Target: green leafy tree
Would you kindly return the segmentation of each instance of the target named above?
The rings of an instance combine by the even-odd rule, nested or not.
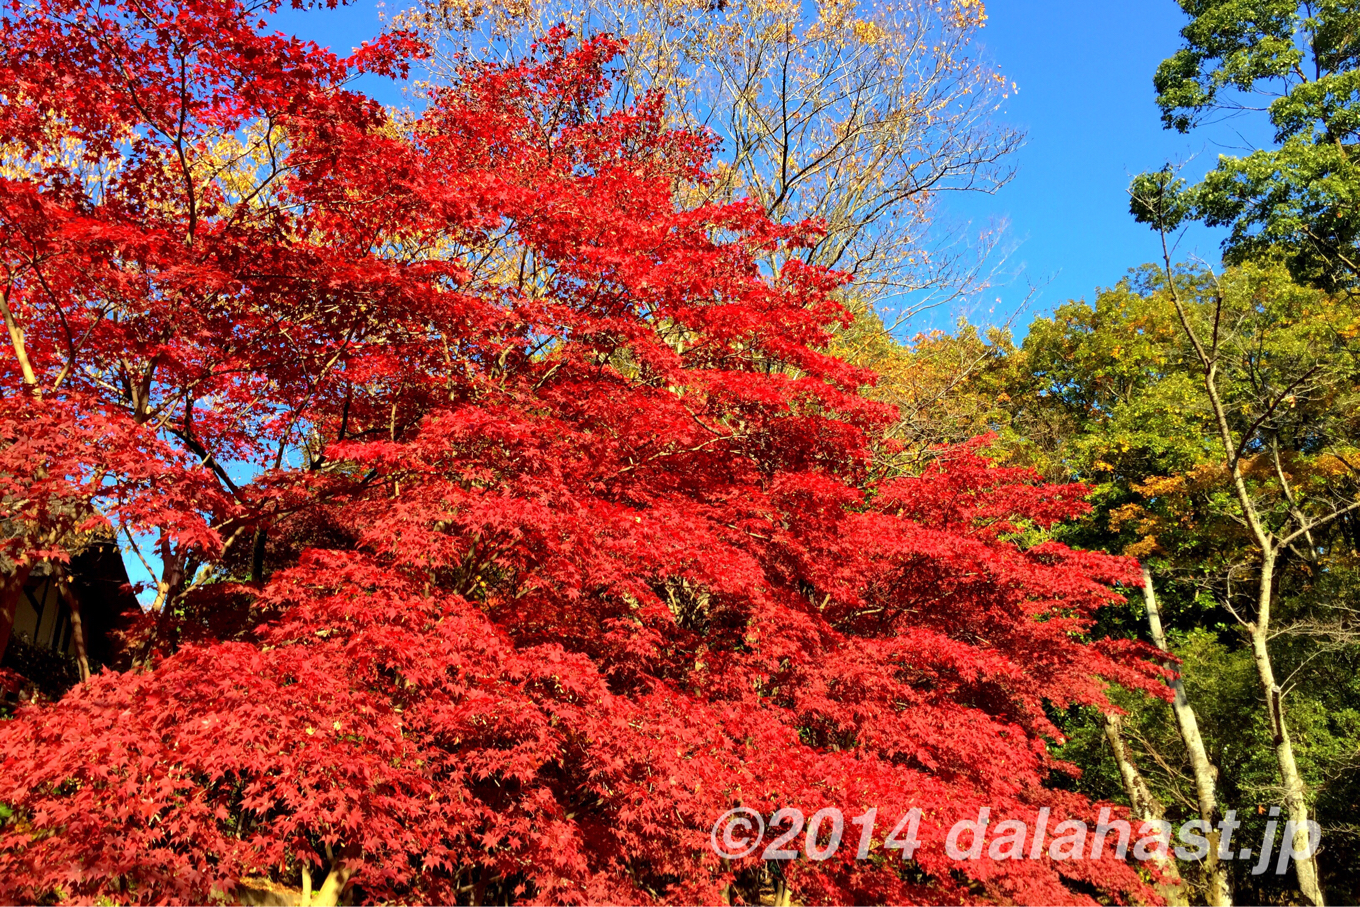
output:
[[[972,327],[898,348],[901,359],[873,392],[890,397],[895,375],[907,375],[919,387],[935,362],[964,362],[963,349],[988,354],[926,411],[937,435],[995,432],[991,451],[1004,462],[1029,464],[1055,481],[1083,480],[1093,488],[1091,516],[1064,532],[1063,540],[1088,548],[1135,555],[1153,569],[1165,644],[1180,659],[1185,697],[1194,708],[1208,763],[1216,767],[1216,811],[1235,810],[1244,825],[1237,839],[1257,845],[1284,791],[1252,645],[1261,555],[1238,498],[1214,407],[1205,392],[1204,367],[1179,315],[1164,268],[1146,266],[1087,301],[1072,301],[1031,323],[1022,343],[979,344],[985,334]],[[1360,661],[1355,630],[1359,525],[1354,509],[1318,523],[1354,500],[1360,440],[1360,381],[1356,353],[1360,306],[1352,297],[1299,285],[1281,264],[1247,264],[1217,275],[1205,270],[1174,270],[1176,293],[1192,330],[1217,342],[1215,379],[1240,475],[1260,516],[1280,539],[1301,525],[1313,525],[1275,557],[1268,651],[1277,677],[1304,799],[1325,833],[1319,868],[1334,901],[1355,901],[1357,852],[1354,820],[1360,693],[1348,674]],[[1171,819],[1180,821],[1202,813],[1194,770],[1175,712],[1161,702],[1122,699],[1127,747]],[[1069,716],[1067,757],[1083,768],[1083,789],[1096,796],[1116,796],[1123,787],[1099,713]],[[1238,860],[1227,866],[1239,903],[1289,902],[1292,879],[1249,873],[1253,864]],[[1130,608],[1109,614],[1104,633],[1153,639],[1143,595],[1130,589]],[[1210,899],[1201,869],[1181,867],[1197,898]]]
[[[1228,262],[1243,262],[1269,249],[1283,250],[1296,277],[1329,287],[1352,286],[1360,279],[1360,176],[1356,163],[1360,150],[1360,8],[1351,0],[1178,0],[1191,21],[1182,29],[1183,46],[1157,68],[1154,82],[1164,125],[1181,132],[1234,115],[1265,115],[1274,134],[1274,145],[1240,157],[1223,156],[1202,182],[1186,191],[1180,215],[1231,228],[1226,248]]]

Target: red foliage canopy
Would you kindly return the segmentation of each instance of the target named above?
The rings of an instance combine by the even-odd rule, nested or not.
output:
[[[660,97],[618,111],[606,104],[615,41],[550,34],[534,59],[503,67],[473,65],[408,123],[343,86],[356,71],[398,72],[417,47],[398,33],[341,60],[305,42],[259,33],[260,8],[225,0],[20,0],[0,27],[0,89],[5,157],[0,202],[5,314],[15,355],[0,358],[0,470],[10,562],[61,561],[70,532],[109,522],[157,545],[161,594],[135,670],[102,672],[57,703],[31,705],[0,726],[0,800],[14,811],[0,836],[0,900],[206,901],[256,877],[298,885],[302,870],[347,881],[352,896],[378,900],[701,901],[749,896],[759,855],[727,864],[709,849],[711,823],[731,806],[878,809],[881,821],[922,808],[916,856],[791,863],[784,876],[805,902],[1086,902],[1094,892],[1147,891],[1120,861],[949,861],[942,843],[951,824],[989,805],[993,818],[1095,818],[1085,798],[1049,789],[1048,708],[1103,704],[1105,681],[1152,688],[1156,674],[1129,653],[1087,641],[1095,611],[1119,599],[1110,584],[1132,579],[1127,561],[1022,540],[1085,509],[1080,486],[1052,486],[959,449],[918,477],[881,480],[874,448],[892,414],[860,396],[871,376],[819,351],[846,314],[833,299],[842,278],[798,262],[816,225],[773,225],[754,205],[681,204],[678,192],[702,183],[709,141],[662,127]],[[762,263],[774,249],[788,262],[775,274]]]

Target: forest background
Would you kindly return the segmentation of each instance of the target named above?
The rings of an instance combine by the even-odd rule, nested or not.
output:
[[[493,419],[489,409],[441,422],[437,415],[461,378],[439,373],[437,343],[424,335],[429,275],[409,266],[398,279],[361,271],[378,291],[386,294],[384,279],[410,296],[400,329],[373,344],[407,343],[428,359],[423,366],[447,382],[419,400],[402,381],[399,359],[379,351],[346,389],[323,393],[329,379],[289,373],[286,353],[262,366],[272,381],[277,373],[307,390],[296,413],[260,426],[257,437],[225,415],[196,430],[220,435],[224,449],[257,467],[219,465],[191,424],[198,392],[189,376],[175,378],[185,383],[180,405],[168,391],[162,399],[148,390],[161,354],[148,355],[146,388],[111,376],[121,368],[131,374],[127,361],[110,354],[88,376],[87,396],[74,407],[113,393],[136,423],[183,418],[182,448],[174,457],[158,451],[147,460],[165,464],[156,491],[188,480],[189,463],[211,464],[220,501],[206,500],[199,485],[183,492],[182,513],[211,511],[217,521],[200,526],[146,504],[153,483],[125,461],[99,469],[131,477],[112,503],[62,518],[60,533],[79,534],[90,530],[89,513],[111,514],[116,523],[122,507],[135,578],[146,579],[153,623],[131,672],[111,680],[109,671],[95,680],[95,693],[74,692],[49,713],[34,709],[6,726],[3,754],[20,768],[0,788],[10,821],[4,858],[19,861],[33,877],[32,888],[0,889],[67,899],[67,884],[80,896],[138,900],[181,885],[222,884],[242,867],[278,863],[275,881],[299,877],[303,900],[317,896],[335,901],[360,869],[366,892],[405,892],[392,898],[565,897],[574,878],[589,878],[602,886],[631,884],[617,868],[582,870],[592,857],[591,846],[572,855],[581,865],[546,866],[550,861],[536,856],[535,869],[523,866],[535,861],[463,856],[479,846],[459,841],[457,854],[415,867],[430,845],[386,809],[389,798],[414,811],[427,781],[427,756],[402,762],[407,695],[422,699],[422,706],[468,694],[459,686],[455,695],[443,686],[502,670],[457,646],[495,649],[505,640],[491,633],[477,646],[472,630],[455,640],[440,608],[479,628],[485,615],[512,628],[504,659],[517,661],[513,678],[486,687],[514,688],[519,698],[506,714],[539,716],[534,711],[543,701],[568,703],[541,726],[524,722],[492,734],[477,723],[459,724],[456,735],[437,711],[424,728],[430,752],[459,752],[465,738],[488,734],[487,753],[527,750],[556,735],[558,722],[581,722],[580,746],[593,755],[611,725],[580,703],[591,702],[604,714],[625,697],[574,660],[561,673],[544,674],[538,646],[548,646],[554,635],[515,609],[521,595],[542,596],[542,613],[575,607],[579,593],[537,586],[538,578],[597,572],[607,592],[598,595],[620,609],[652,605],[686,632],[715,638],[727,631],[729,600],[772,606],[730,565],[747,561],[734,556],[730,563],[705,560],[701,536],[675,549],[675,574],[629,586],[641,572],[635,526],[591,510],[600,538],[631,540],[593,552],[584,560],[564,541],[573,532],[547,507],[532,526],[542,536],[506,542],[505,552],[487,554],[479,534],[509,517],[488,515],[465,539],[468,547],[440,549],[470,510],[455,509],[427,537],[410,528],[435,511],[413,502],[457,471],[442,462],[448,451],[475,448],[479,438],[493,437],[509,451],[538,443],[529,427],[548,411],[563,424],[582,417],[572,407],[577,399],[598,400],[605,394],[600,372],[646,383],[639,375],[673,369],[672,376],[703,373],[694,386],[709,394],[724,426],[742,426],[727,436],[696,420],[713,437],[699,442],[682,436],[656,458],[683,455],[702,478],[718,474],[708,445],[729,445],[759,465],[760,476],[803,476],[827,469],[847,484],[872,488],[882,505],[923,524],[940,504],[941,482],[981,483],[960,497],[983,503],[961,518],[959,533],[982,533],[988,546],[1023,553],[1028,566],[1053,558],[1049,579],[1016,570],[1013,600],[970,588],[967,594],[1019,613],[1021,603],[1043,598],[1042,583],[1059,581],[1086,589],[1073,605],[1026,624],[1022,633],[1047,633],[1028,678],[1012,679],[1020,705],[994,703],[995,688],[973,689],[950,668],[921,681],[935,667],[912,666],[898,696],[928,696],[948,688],[954,706],[1004,712],[1045,754],[1020,762],[1063,803],[1116,800],[1138,817],[1216,822],[1231,810],[1242,823],[1239,839],[1266,840],[1280,831],[1277,815],[1294,821],[1299,835],[1312,819],[1322,830],[1322,848],[1286,875],[1251,875],[1251,860],[1166,861],[1139,879],[1121,877],[1119,868],[1076,879],[1017,867],[1015,879],[954,878],[925,862],[905,874],[890,875],[899,888],[875,888],[845,869],[851,879],[760,866],[731,873],[728,867],[705,866],[727,900],[885,898],[1041,899],[1071,892],[1073,901],[1093,892],[1154,895],[1173,903],[1353,903],[1360,899],[1360,826],[1353,805],[1360,800],[1360,173],[1353,162],[1360,132],[1360,16],[1347,2],[1293,3],[1284,0],[1184,0],[1151,18],[1167,22],[1166,51],[1139,77],[1148,103],[1128,110],[1111,104],[1116,116],[1102,134],[1122,148],[1120,125],[1126,117],[1161,124],[1175,139],[1176,153],[1122,164],[1132,170],[1100,193],[1126,228],[1081,227],[1087,244],[1065,253],[1091,260],[1053,280],[1020,266],[1028,248],[1046,249],[1042,230],[1035,246],[1019,245],[1016,233],[996,222],[979,229],[977,216],[1022,183],[1026,136],[1007,111],[1018,85],[985,52],[988,10],[977,0],[887,2],[870,8],[850,1],[783,5],[769,0],[575,0],[486,4],[474,0],[431,0],[407,10],[390,10],[395,44],[418,39],[423,50],[405,81],[411,95],[399,96],[390,76],[406,74],[392,45],[378,43],[358,52],[358,62],[288,70],[291,117],[299,106],[317,118],[288,140],[307,150],[334,151],[334,168],[305,169],[298,199],[240,188],[249,177],[234,169],[265,145],[273,156],[272,125],[244,151],[231,145],[232,131],[210,124],[192,165],[178,138],[116,159],[135,176],[178,158],[190,185],[182,212],[169,177],[147,178],[155,190],[118,210],[186,225],[191,241],[210,213],[265,198],[273,224],[304,210],[312,218],[287,239],[324,234],[334,248],[357,242],[363,218],[347,220],[352,192],[380,185],[382,192],[406,198],[385,182],[383,141],[395,155],[417,146],[426,157],[400,159],[424,175],[419,193],[440,182],[430,162],[476,168],[476,155],[454,161],[465,146],[440,145],[450,138],[482,135],[463,118],[486,115],[482,99],[504,89],[498,63],[529,87],[514,96],[515,108],[549,119],[561,70],[580,82],[564,92],[575,105],[563,127],[579,160],[563,165],[553,143],[545,159],[531,158],[523,184],[490,199],[478,195],[466,210],[516,204],[533,190],[531,175],[579,177],[586,185],[604,172],[592,129],[623,136],[609,154],[631,154],[645,146],[649,187],[665,183],[673,194],[660,201],[635,186],[608,182],[600,210],[623,210],[645,198],[648,212],[637,223],[664,222],[710,256],[711,275],[693,263],[691,248],[671,250],[670,266],[699,288],[667,318],[657,320],[664,344],[636,336],[607,353],[573,346],[615,340],[618,313],[596,313],[573,268],[608,268],[581,247],[627,258],[596,227],[551,222],[572,239],[535,236],[532,256],[514,244],[525,240],[507,234],[475,246],[490,285],[518,269],[519,292],[537,255],[552,258],[537,298],[578,292],[568,315],[525,308],[495,327],[527,344],[547,333],[558,317],[571,326],[560,333],[561,362],[533,354],[507,364],[485,347],[467,355],[468,395],[506,393]],[[148,767],[176,763],[180,738],[153,755],[137,756],[137,734],[121,725],[132,714],[137,722],[162,720],[160,709],[185,709],[213,682],[227,659],[237,674],[267,677],[281,703],[314,683],[334,709],[335,751],[356,750],[356,762],[343,762],[347,790],[366,790],[370,777],[392,770],[400,795],[353,795],[391,824],[380,831],[364,826],[362,843],[317,817],[333,779],[313,777],[300,768],[314,759],[284,748],[260,769],[253,754],[234,787],[198,763],[184,775],[172,772],[157,795],[169,798],[147,814],[184,822],[184,837],[166,845],[164,863],[149,867],[147,854],[100,853],[77,872],[60,864],[93,837],[107,837],[115,808],[100,784],[72,781],[52,751],[78,765],[90,724],[119,741],[118,759]],[[869,542],[876,534],[856,522],[862,535],[845,535],[834,493],[816,482],[771,485],[771,507],[801,514],[821,535],[814,539],[742,541],[757,548],[741,569],[790,579],[777,606],[808,598],[816,608],[853,600],[859,607],[844,618],[845,627],[862,628],[880,608],[874,578],[904,574],[903,588],[920,588],[936,557],[904,545],[882,553]],[[38,316],[41,302],[13,317],[5,291],[9,333],[18,364],[6,366],[43,409],[41,418],[60,423],[58,390],[76,370],[76,344],[64,366],[57,330]],[[827,659],[805,675],[771,655],[761,667],[749,662],[768,644],[755,631],[729,640],[733,664],[751,672],[759,695],[780,703],[791,687],[839,704],[858,664],[817,648]],[[359,632],[365,642],[309,658],[339,658],[355,673],[348,678],[322,680],[319,669],[304,682],[286,674],[278,650],[312,639],[310,651],[345,644],[328,621],[355,621],[344,602],[380,589],[392,601],[404,602],[402,616],[370,619]],[[19,186],[47,168],[77,170],[143,128],[69,148],[45,133],[45,119],[17,120],[5,185]],[[766,322],[757,322],[749,341],[731,338],[739,333],[692,299],[707,293],[738,296],[743,274],[790,275],[778,300],[757,305]],[[704,899],[711,879],[689,878],[679,851],[660,849],[639,887],[587,888],[586,899],[618,899],[621,892],[656,894],[657,897]],[[385,619],[395,627],[413,615],[429,617],[410,631],[436,663],[446,645],[470,666],[451,680],[426,664],[351,658],[353,651],[401,651],[407,659],[414,643],[390,643]],[[653,655],[612,649],[627,613],[603,620],[600,640],[581,642],[582,652],[651,677]],[[70,90],[32,74],[42,54],[8,51],[5,72],[22,88],[11,89],[10,104]],[[705,708],[724,696],[755,696],[750,690],[713,692],[720,683],[705,669],[709,642],[655,671],[713,685]],[[361,731],[341,730],[351,713],[335,704],[355,698],[354,713],[369,716],[367,695],[395,705],[397,743],[369,744],[386,739],[376,717]],[[820,753],[848,751],[871,724],[847,733],[844,726],[797,725],[802,743]],[[5,22],[23,41],[60,43],[46,28],[49,7],[79,23],[69,4],[47,4]],[[234,614],[231,598],[244,588],[260,596],[243,613],[272,619],[271,629],[258,639],[239,627],[227,633],[216,626],[217,616]],[[608,796],[593,789],[569,812],[525,795],[525,815],[569,823],[577,809],[614,809],[600,805]],[[563,21],[582,37],[579,49],[544,54],[552,62],[515,68],[545,46],[536,43]],[[428,545],[430,558],[446,557],[424,588],[401,572],[412,551],[398,545]],[[769,383],[749,392],[712,364],[738,349],[746,370]],[[1128,657],[1134,651],[1176,667],[1165,696]],[[1018,476],[1040,475],[1053,490],[1017,492],[1008,485],[1007,513],[989,511],[991,481],[1041,488]],[[703,179],[693,178],[702,151],[658,129],[713,137],[713,163]],[[42,107],[68,117],[90,136],[101,136],[103,109]],[[486,481],[482,462],[437,494],[475,497]],[[349,102],[328,106],[341,90],[358,88],[389,104],[381,115]],[[329,512],[330,501],[345,499],[345,524],[309,523],[298,530],[292,515]],[[790,435],[788,424],[766,419],[773,401],[806,419],[810,438]],[[692,741],[710,712],[673,717],[665,732]],[[1235,137],[1223,154],[1187,159],[1184,143]],[[308,786],[279,795],[266,780],[244,780],[259,767],[262,779],[298,772]],[[400,108],[423,92],[451,105],[435,118]],[[351,433],[352,404],[387,433],[359,441]],[[306,34],[304,19],[353,14],[324,10],[290,13],[274,23]],[[236,108],[227,103],[223,122],[277,99],[249,90]],[[182,871],[195,846],[217,855],[202,879]],[[233,706],[233,727],[250,728],[250,709],[270,699],[252,693]],[[760,632],[792,637],[804,626],[798,620],[750,621]],[[1094,583],[1118,584],[1128,602],[1099,608]],[[334,327],[331,307],[312,316],[348,348],[357,329]],[[952,628],[966,646],[988,644],[992,626]],[[627,695],[653,718],[667,708],[639,691],[652,681],[640,681]],[[230,254],[213,258],[212,268],[249,257],[251,243],[231,236]],[[35,222],[47,229],[60,219],[36,201],[16,237]],[[303,407],[321,404],[304,441],[291,440]],[[739,251],[740,265],[695,237],[720,235]],[[212,208],[199,208],[195,175],[211,171]],[[405,233],[392,234],[385,254],[401,259],[416,242]],[[702,528],[728,545],[729,516],[717,514]],[[862,428],[873,444],[849,440],[819,420]],[[477,317],[440,311],[442,337]],[[754,731],[768,750],[787,728],[773,721]],[[51,198],[81,195],[67,179],[41,184]],[[959,789],[985,789],[972,764],[957,772]],[[404,200],[403,214],[422,227],[427,201]],[[79,243],[123,242],[114,230],[80,233]],[[70,219],[105,217],[100,205],[73,203]],[[672,207],[706,212],[702,229],[673,216]],[[123,16],[141,28],[150,14],[131,3],[118,6]],[[111,181],[90,198],[114,198],[136,179]],[[515,476],[533,456],[511,457],[492,471]],[[642,481],[648,459],[619,466],[627,481]],[[42,235],[56,249],[78,231],[65,226]],[[569,437],[583,451],[600,442],[592,427]],[[63,822],[69,814],[91,823],[84,842]],[[1091,690],[1095,674],[1124,685],[1111,687],[1110,700]],[[626,39],[626,47],[590,44],[589,36],[608,33]],[[337,268],[330,286],[358,284],[357,272]],[[626,753],[600,760],[630,779]],[[872,403],[893,407],[891,423],[877,427]],[[262,785],[285,805],[250,805]],[[851,316],[838,321],[819,306],[831,298]],[[660,511],[678,527],[690,517],[683,507]],[[331,131],[326,116],[364,133],[362,143],[342,129]],[[1065,498],[1077,482],[1087,496],[1088,509]],[[1062,216],[1048,189],[1032,202]],[[342,355],[316,352],[324,376]],[[391,533],[370,532],[368,519],[393,520]],[[606,416],[611,427],[632,410],[620,402]],[[862,551],[838,551],[828,539],[862,542]],[[938,753],[913,753],[911,764],[932,767]],[[723,777],[724,754],[708,754],[714,768],[707,777]],[[256,66],[260,58],[253,37],[240,39],[253,50],[240,56]],[[1107,273],[1066,291],[1073,274]],[[843,365],[872,369],[877,379],[863,382]],[[148,820],[144,840],[160,842],[165,832]],[[288,831],[261,838],[256,827],[272,822]],[[818,269],[833,269],[854,278],[842,286]],[[198,634],[216,639],[217,649],[195,649]],[[893,600],[907,615],[929,604]],[[114,267],[143,245],[120,246]],[[817,385],[785,393],[783,379]],[[140,435],[111,416],[108,430]],[[142,113],[108,103],[137,124]],[[488,142],[487,161],[510,145]],[[1073,654],[1074,640],[1090,641],[1089,653]],[[440,275],[439,279],[474,283],[482,277]],[[301,457],[292,475],[280,472],[287,459]],[[407,472],[415,458],[428,457],[424,471]],[[34,511],[35,526],[61,509]],[[149,307],[166,298],[159,289],[148,292]],[[237,97],[225,89],[203,106]],[[448,601],[431,605],[431,583]],[[783,523],[794,536],[803,531],[797,519]],[[666,477],[646,476],[650,494]],[[920,732],[948,736],[944,723]],[[1018,664],[1028,639],[1013,642]],[[200,816],[183,803],[209,804]],[[37,365],[27,359],[25,326]],[[689,386],[661,379],[664,391]],[[979,465],[975,451],[991,459],[993,467]],[[91,321],[91,332],[104,323],[104,311]],[[343,554],[302,554],[298,550],[342,551]],[[1035,130],[1029,139],[1041,148],[1044,137]],[[184,702],[166,706],[163,691]],[[132,441],[121,455],[137,460]],[[120,330],[101,342],[124,342]],[[240,752],[253,752],[243,731]],[[845,559],[845,576],[829,565]],[[61,292],[92,295],[85,286]],[[499,829],[514,841],[518,827]],[[1072,297],[1048,308],[1053,295]],[[1033,804],[1018,794],[1015,809]],[[353,181],[342,190],[332,191],[343,178]],[[467,791],[488,779],[467,780]],[[45,488],[46,471],[32,481]],[[644,278],[628,288],[641,294]],[[767,512],[741,517],[758,522]]]

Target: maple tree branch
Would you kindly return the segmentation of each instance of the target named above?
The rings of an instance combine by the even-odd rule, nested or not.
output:
[[[37,378],[28,355],[22,328],[15,319],[11,306],[12,282],[7,282],[0,294],[0,313],[2,313],[14,353],[19,364],[24,385],[35,398],[41,401],[42,393]]]

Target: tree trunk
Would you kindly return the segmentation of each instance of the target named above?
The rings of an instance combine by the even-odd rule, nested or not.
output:
[[[13,284],[7,284],[0,296],[0,314],[2,314],[21,373],[24,385],[34,397],[40,401],[42,394],[35,372],[28,356],[22,327],[17,323],[9,303]]]
[[[355,871],[342,860],[333,865],[322,885],[313,896],[311,900],[312,907],[335,907],[339,904],[346,885]]]
[[[23,586],[29,575],[31,566],[17,566],[14,573],[0,576],[0,658],[4,656],[12,630],[17,611],[17,605],[20,597],[23,593]]]
[[[162,574],[157,586],[157,595],[150,608],[155,618],[137,656],[133,660],[134,667],[148,667],[157,642],[167,637],[173,622],[173,603],[184,586],[184,554],[172,554],[169,544],[163,541],[161,546],[162,560]]]
[[[1107,713],[1103,715],[1105,734],[1115,758],[1131,807],[1134,818],[1140,822],[1164,820],[1164,809],[1159,801],[1154,797],[1132,758],[1122,738],[1122,722],[1118,715]],[[1172,853],[1159,851],[1154,859],[1162,880],[1154,884],[1158,893],[1170,907],[1183,907],[1189,903],[1185,886]]]
[[[88,658],[87,641],[81,616],[80,603],[71,586],[69,579],[66,575],[60,575],[57,580],[59,592],[66,600],[71,616],[72,632],[76,648],[76,655],[80,678],[82,684],[88,683],[91,673]]]
[[[262,527],[255,531],[253,539],[251,570],[251,582],[258,583],[263,582],[264,570],[264,562],[266,551],[267,535],[266,530]]]
[[[781,870],[776,880],[774,902],[774,907],[790,907],[792,900],[792,892]]]
[[[1193,326],[1176,286],[1165,227],[1159,229],[1162,243],[1164,271],[1177,316],[1203,367],[1204,385],[1217,426],[1234,492],[1245,520],[1262,558],[1259,583],[1256,621],[1244,622],[1248,630],[1273,734],[1273,742],[1290,819],[1294,829],[1290,846],[1296,852],[1308,853],[1311,849],[1305,788],[1295,760],[1283,710],[1282,691],[1276,682],[1267,646],[1273,600],[1273,574],[1278,553],[1277,540],[1263,520],[1247,486],[1239,457],[1251,436],[1250,432],[1238,443],[1228,419],[1228,413],[1217,387],[1219,340],[1217,327],[1223,301],[1221,294],[1216,297],[1215,324],[1212,345],[1206,348]],[[1311,855],[1293,859],[1299,886],[1306,901],[1317,907],[1324,907],[1315,858]],[[1333,511],[1333,518],[1349,510]],[[1308,529],[1310,524],[1302,523],[1300,531]],[[1285,536],[1285,544],[1294,536]],[[1300,852],[1299,843],[1306,844]]]
[[[1325,902],[1321,888],[1315,856],[1310,853],[1309,814],[1305,787],[1294,754],[1282,702],[1283,691],[1276,681],[1268,649],[1269,621],[1272,604],[1275,557],[1268,552],[1263,559],[1260,577],[1257,621],[1249,625],[1253,656],[1265,698],[1274,749],[1280,773],[1289,820],[1294,830],[1292,840],[1281,844],[1290,846],[1295,854],[1310,854],[1295,857],[1293,863],[1300,891],[1307,902],[1315,907],[1323,907]]]
[[[483,907],[485,900],[485,895],[489,879],[489,870],[484,866],[478,867],[478,877],[476,881],[470,903],[473,907]]]
[[[1206,902],[1211,907],[1226,907],[1232,903],[1227,867],[1219,858],[1220,831],[1217,823],[1219,818],[1215,787],[1218,771],[1209,758],[1198,726],[1196,714],[1188,701],[1179,673],[1169,682],[1174,694],[1172,706],[1179,733],[1188,753],[1195,786],[1200,817],[1209,827],[1205,834],[1211,845],[1203,864],[1207,887]],[[1155,646],[1170,655],[1163,628],[1150,568],[1145,564],[1141,567],[1144,594],[1150,630]]]

